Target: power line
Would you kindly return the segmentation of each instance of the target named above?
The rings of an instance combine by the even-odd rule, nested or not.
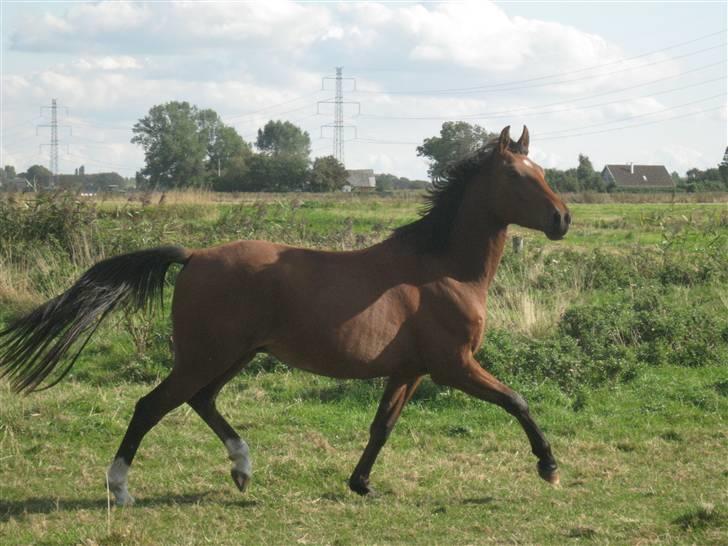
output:
[[[631,57],[620,59],[606,63],[602,63],[579,69],[531,78],[519,80],[514,80],[492,84],[462,88],[455,88],[454,91],[463,90],[468,90],[509,85],[534,81],[578,73],[633,60],[649,56],[657,53],[693,43],[715,36],[726,33],[727,29],[722,30],[701,36],[697,38],[675,44]],[[374,91],[370,93],[405,94],[415,94],[418,92],[410,92],[402,91],[398,92]],[[447,92],[452,90],[433,90],[436,92]],[[720,47],[726,43],[715,46]],[[430,93],[428,90],[422,93]],[[700,49],[697,53],[704,51]],[[363,93],[369,91],[359,91]]]
[[[74,124],[81,125],[98,129],[107,130],[120,131],[131,132],[133,126],[123,127],[119,127],[104,125],[100,125],[81,120],[75,119],[73,121]]]
[[[320,115],[316,113],[312,113],[304,116],[300,116],[285,120],[291,123],[295,123],[319,116]],[[257,138],[257,129],[255,133],[247,133],[239,136],[245,140],[251,140]]]
[[[314,92],[304,95],[299,96],[288,100],[277,103],[255,110],[251,111],[241,114],[231,116],[227,115],[225,116],[221,116],[222,119],[231,120],[255,115],[262,112],[269,110],[274,109],[280,106],[292,103],[302,99],[308,98],[319,94],[322,90],[318,90]]]
[[[637,97],[628,97],[600,103],[583,106],[576,106],[551,110],[537,110],[541,108],[548,108],[553,106],[570,105],[575,102],[579,102],[610,94],[618,93],[654,84],[693,72],[720,65],[724,65],[724,62],[718,62],[668,77],[636,85],[600,93],[574,98],[567,101],[560,101],[534,106],[528,106],[505,110],[472,114],[454,114],[438,116],[422,116],[408,115],[404,116],[362,115],[364,119],[399,120],[420,120],[437,121],[449,119],[467,120],[476,119],[488,119],[506,117],[517,115],[539,116],[576,110],[582,110],[646,98],[649,98],[719,81],[725,81],[725,76],[710,79],[680,87],[675,87],[662,91],[655,92]]]
[[[422,144],[422,142],[402,141],[388,140],[378,139],[374,137],[363,137],[358,137],[353,140],[369,143],[383,144],[400,145],[411,145],[418,146]]]
[[[457,88],[421,91],[423,90],[401,91],[357,91],[361,93],[396,95],[433,95],[454,94],[487,93],[513,91],[580,82],[591,79],[599,78],[633,70],[637,70],[694,55],[707,51],[722,48],[728,43],[726,41],[721,44],[682,55],[668,58],[633,67],[628,67],[612,71],[585,76],[578,78],[567,79],[529,85],[514,85],[514,84],[557,77],[563,74],[557,74],[526,80],[519,80],[473,87]],[[503,87],[509,85],[512,87]]]
[[[18,128],[23,127],[29,125],[33,126],[36,122],[41,116],[36,116],[35,118],[29,119],[9,127],[3,126],[2,129],[3,136],[7,137],[9,131],[12,131]]]
[[[619,59],[606,63],[602,63],[571,71],[558,73],[555,75],[566,75],[591,70],[597,68],[634,60],[679,47],[700,41],[722,34],[726,33],[728,29],[723,29],[705,35],[658,49],[650,51],[633,56]],[[402,68],[376,69],[368,69],[356,68],[360,72],[368,73],[375,72],[402,72]],[[520,82],[525,81],[532,81],[536,79],[549,77],[551,76],[543,76],[524,80],[515,80]]]
[[[657,114],[700,103],[717,98],[726,96],[726,93],[720,93],[715,95],[666,108],[657,111],[645,113],[614,120],[567,129],[546,132],[539,134],[539,139],[545,135],[550,135],[584,129],[628,121],[639,118]]]
[[[83,160],[85,162],[94,163],[98,165],[119,169],[126,170],[130,169],[130,167],[118,164],[100,161],[72,153],[67,153],[68,156]]]
[[[668,118],[620,127],[588,132],[575,133],[567,135],[554,136],[539,138],[539,140],[552,140],[577,137],[578,136],[582,136],[600,134],[634,128],[661,123],[678,119],[682,119],[700,114],[714,111],[722,109],[725,105],[714,107]]]
[[[596,131],[580,132],[563,135],[548,136],[556,132],[543,133],[538,135],[538,140],[552,140],[612,132],[631,128],[635,128],[693,116],[699,114],[719,110],[726,105],[722,105],[667,118],[619,127],[612,128]],[[372,137],[360,137],[354,140],[368,143],[394,145],[402,145],[419,146],[422,142],[403,141],[385,140]],[[616,123],[638,118],[647,115],[659,114],[673,109],[724,96],[724,94],[714,96],[674,107],[664,109],[658,112],[654,112],[647,114],[642,114],[605,123]],[[596,126],[600,124],[568,129],[571,131]]]

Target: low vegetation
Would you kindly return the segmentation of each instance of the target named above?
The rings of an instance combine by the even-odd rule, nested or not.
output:
[[[20,399],[0,384],[0,542],[4,544],[293,543],[312,544],[397,543],[726,543],[728,426],[728,205],[717,203],[573,203],[574,228],[564,241],[553,243],[536,233],[513,227],[511,234],[526,239],[522,252],[508,248],[489,297],[489,330],[476,358],[486,367],[527,397],[562,466],[562,488],[556,490],[539,481],[521,427],[501,410],[426,381],[398,424],[371,477],[380,496],[364,500],[348,492],[345,481],[362,450],[383,382],[341,382],[294,371],[262,355],[224,390],[220,405],[251,445],[256,469],[252,491],[242,497],[230,483],[224,450],[212,433],[185,407],[173,412],[146,439],[129,479],[139,503],[134,509],[108,509],[102,475],[124,431],[135,402],[171,367],[167,316],[115,316],[88,347],[70,376],[55,389]],[[149,197],[143,202],[115,200],[87,202],[65,195],[50,195],[27,201],[0,200],[0,323],[65,289],[82,270],[105,256],[170,242],[198,248],[240,238],[261,238],[321,248],[352,250],[385,238],[392,228],[417,217],[418,201],[413,195],[316,197],[303,194],[213,198],[201,193]]]

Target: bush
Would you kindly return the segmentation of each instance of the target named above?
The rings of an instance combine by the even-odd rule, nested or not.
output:
[[[716,314],[707,302],[694,301],[687,305],[670,291],[662,292],[656,288],[639,290],[633,297],[609,302],[574,306],[566,311],[559,324],[559,332],[575,339],[583,350],[592,358],[613,352],[615,347],[632,347],[640,360],[651,365],[670,364],[689,367],[723,363],[726,359],[728,320],[725,315]]]
[[[68,255],[72,255],[80,237],[88,234],[93,229],[97,216],[95,207],[77,199],[70,193],[41,193],[32,201],[17,203],[7,200],[0,200],[0,246],[12,247],[20,253],[36,244],[51,244],[62,250]]]
[[[569,394],[575,394],[584,386],[593,387],[601,386],[607,382],[632,379],[636,375],[637,363],[633,352],[624,346],[613,345],[597,354],[589,354],[582,349],[574,338],[564,335],[556,335],[545,339],[535,340],[513,335],[504,331],[493,330],[487,333],[483,345],[476,355],[476,359],[490,372],[505,382],[534,387],[544,382],[554,383],[563,391]]]

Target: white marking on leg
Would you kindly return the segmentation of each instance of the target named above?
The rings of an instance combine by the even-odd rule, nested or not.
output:
[[[118,457],[112,463],[107,472],[107,478],[109,489],[114,495],[117,506],[126,506],[134,504],[134,498],[129,494],[127,486],[127,477],[129,470],[129,466],[122,457]]]
[[[249,478],[252,476],[252,468],[249,455],[249,449],[247,444],[242,439],[232,438],[224,441],[231,461],[233,461],[233,469],[245,475]]]

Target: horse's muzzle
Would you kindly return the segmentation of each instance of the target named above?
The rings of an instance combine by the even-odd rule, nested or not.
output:
[[[550,227],[546,232],[547,237],[552,240],[562,240],[568,231],[571,221],[570,211],[566,210],[563,213],[557,210],[553,214],[551,220]]]

